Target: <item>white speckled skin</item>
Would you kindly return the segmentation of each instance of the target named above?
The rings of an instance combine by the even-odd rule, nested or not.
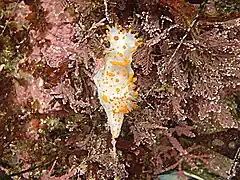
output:
[[[119,27],[108,27],[109,31],[107,34],[108,39],[110,43],[110,48],[105,52],[105,56],[103,62],[103,66],[101,67],[93,78],[98,90],[98,96],[103,107],[107,115],[108,121],[111,131],[112,137],[116,138],[119,136],[125,113],[132,111],[136,105],[134,101],[137,95],[137,91],[134,91],[136,78],[133,77],[134,73],[131,67],[132,56],[137,47],[140,43],[139,40],[134,37],[134,35],[129,32],[127,32]]]

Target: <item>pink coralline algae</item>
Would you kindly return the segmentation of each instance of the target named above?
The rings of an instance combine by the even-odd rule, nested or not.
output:
[[[69,58],[75,59],[75,57],[77,50],[77,46],[72,40],[75,33],[73,23],[73,18],[69,14],[69,13],[63,10],[64,8],[56,1],[40,1],[45,13],[47,14],[45,18],[45,26],[37,30],[30,30],[31,42],[33,46],[33,51],[28,58],[31,62],[32,60],[39,61],[45,61],[51,67],[59,67],[59,63],[63,61],[69,60]]]
[[[60,106],[68,103],[73,110],[78,111],[80,107],[84,108],[90,106],[87,99],[85,102],[80,96],[83,90],[82,87],[81,77],[79,80],[73,80],[73,75],[75,79],[79,75],[79,71],[78,67],[81,62],[82,53],[83,51],[86,60],[85,52],[86,53],[78,43],[74,42],[74,36],[76,33],[76,29],[74,23],[74,19],[65,8],[64,4],[60,3],[57,1],[40,1],[41,6],[42,18],[37,22],[31,26],[29,32],[31,48],[31,51],[24,61],[20,63],[20,68],[27,73],[33,76],[33,82],[29,83],[26,88],[16,83],[17,94],[20,96],[16,98],[19,101],[26,101],[22,103],[24,104],[29,97],[39,102],[38,112],[45,113],[55,110],[61,110]],[[23,97],[24,92],[24,88],[26,96]],[[42,82],[41,86],[39,86],[39,82]],[[54,100],[58,99],[58,101]]]

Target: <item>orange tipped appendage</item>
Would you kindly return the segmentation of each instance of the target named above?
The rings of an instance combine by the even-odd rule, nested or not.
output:
[[[136,42],[135,41],[135,46],[138,47],[139,47],[144,43],[140,41]]]
[[[134,36],[138,36],[139,34],[140,33],[135,33]]]
[[[138,91],[135,91],[134,94],[134,96],[138,96]]]
[[[121,113],[126,113],[124,114],[128,113],[129,113],[129,112],[128,108],[126,104],[123,104],[119,106],[118,112]]]
[[[137,51],[135,50],[137,49],[133,48],[129,50],[129,53],[133,53]]]
[[[111,27],[108,25],[106,25],[106,28],[109,30],[111,30]]]

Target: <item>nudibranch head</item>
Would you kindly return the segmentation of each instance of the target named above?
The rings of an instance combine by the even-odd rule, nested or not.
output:
[[[107,34],[108,40],[110,43],[110,49],[114,49],[114,50],[119,52],[120,53],[129,52],[129,51],[135,52],[137,48],[138,47],[142,45],[141,39],[139,38],[138,40],[135,36],[138,34],[132,34],[131,31],[132,31],[131,28],[128,32],[121,27],[116,24],[115,27],[113,27],[107,26],[108,29]]]
[[[98,71],[94,77],[94,81],[97,86],[98,90],[98,95],[101,103],[107,115],[108,119],[108,123],[110,127],[113,138],[117,138],[119,135],[125,114],[130,112],[136,108],[136,98],[138,93],[135,89],[136,87],[134,83],[137,79],[134,77],[134,73],[131,67],[132,57],[138,46],[142,44],[141,40],[136,38],[134,34],[131,34],[131,30],[127,31],[116,25],[115,27],[108,26],[108,30],[107,34],[110,44],[110,48],[105,54],[103,67]]]

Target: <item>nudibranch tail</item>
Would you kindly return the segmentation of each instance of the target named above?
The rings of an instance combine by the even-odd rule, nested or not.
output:
[[[99,70],[93,78],[98,90],[98,96],[103,107],[107,115],[108,121],[111,131],[112,137],[117,138],[120,134],[123,121],[125,114],[130,112],[136,108],[136,97],[138,96],[138,92],[135,90],[136,86],[134,83],[138,80],[134,75],[133,69],[131,68],[132,56],[138,47],[142,45],[142,40],[139,38],[135,38],[136,34],[131,34],[132,30],[127,31],[115,23],[115,27],[111,27],[107,24],[107,37],[110,44],[110,48],[106,51],[103,63],[103,67]]]

